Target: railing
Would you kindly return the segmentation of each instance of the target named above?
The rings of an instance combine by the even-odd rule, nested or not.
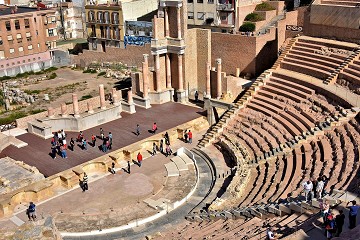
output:
[[[217,11],[232,11],[234,10],[234,6],[231,4],[218,4],[217,7]]]

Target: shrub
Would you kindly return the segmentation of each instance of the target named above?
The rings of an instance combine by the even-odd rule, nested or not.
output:
[[[106,75],[106,72],[102,71],[104,72],[100,72],[97,76],[101,76]]]
[[[248,14],[245,18],[245,21],[256,22],[265,20],[265,18],[256,13],[252,13]]]
[[[12,79],[12,77],[8,76],[2,76],[4,77],[0,77],[0,81]]]
[[[20,111],[16,112],[14,112],[9,115],[9,116],[2,118],[0,118],[0,125],[7,124],[9,124],[15,121],[16,119],[21,118],[26,116],[28,115],[24,112]]]
[[[80,101],[92,98],[93,96],[90,94],[86,95],[85,95],[81,97]]]
[[[96,70],[94,69],[87,69],[82,72],[84,73],[96,73]]]
[[[31,110],[30,112],[31,116],[33,114],[35,114],[46,111],[46,109],[33,109],[35,110]]]
[[[40,94],[41,90],[25,90],[23,91],[29,95],[36,94]]]
[[[255,10],[258,11],[269,11],[274,10],[276,9],[267,2],[263,2],[257,5],[256,6]]]
[[[51,73],[48,77],[48,79],[55,79],[57,76],[57,74],[55,73]]]
[[[255,25],[254,23],[250,22],[246,22],[241,25],[243,26],[240,26],[239,31],[242,32],[251,32],[255,31],[256,26]]]

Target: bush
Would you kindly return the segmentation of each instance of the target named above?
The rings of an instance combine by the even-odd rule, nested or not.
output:
[[[271,6],[268,2],[263,2],[257,5],[256,6],[255,10],[258,11],[268,11],[275,10],[275,7]]]
[[[106,75],[106,72],[101,72],[96,76],[101,76]]]
[[[7,124],[9,124],[15,121],[16,119],[21,118],[26,116],[28,115],[24,112],[20,111],[19,112],[15,112],[10,114],[9,116],[2,118],[0,118],[0,125]]]
[[[256,22],[265,20],[265,18],[256,13],[252,13],[248,14],[245,18],[245,21]]]
[[[256,26],[255,25],[255,24],[251,22],[248,22],[244,23],[241,27],[240,25],[239,31],[242,32],[251,32],[255,31]]]
[[[84,73],[93,73],[91,74],[96,73],[98,72],[94,69],[87,69],[82,72]]]
[[[48,79],[55,79],[57,76],[57,74],[55,73],[51,73],[48,77]]]
[[[36,94],[40,94],[41,90],[25,90],[23,91],[29,95]]]
[[[46,111],[46,109],[33,109],[35,110],[31,110],[30,113],[31,115]]]
[[[2,76],[4,77],[0,77],[0,81],[12,79],[12,77],[8,76]]]
[[[87,95],[85,95],[81,97],[80,101],[92,98],[93,96],[89,94]]]

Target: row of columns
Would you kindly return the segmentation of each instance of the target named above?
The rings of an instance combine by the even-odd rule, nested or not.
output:
[[[220,58],[219,58],[217,59],[216,60],[216,71],[217,75],[216,80],[216,88],[217,86],[216,98],[220,98],[222,94],[222,80],[221,82],[222,74],[222,62]],[[211,66],[210,62],[207,62],[206,65],[206,96],[207,98],[211,98],[211,75],[210,77],[211,71]]]
[[[78,98],[77,94],[73,93],[75,94],[72,94],[72,100],[74,115],[74,117],[80,117]],[[100,104],[100,109],[106,109],[105,93],[103,84],[99,84]],[[112,93],[113,103],[116,107],[120,105],[120,96],[118,96],[116,88],[112,88]],[[62,117],[66,117],[68,116],[66,103],[62,103],[61,106],[61,115]],[[48,107],[48,117],[54,117],[55,113],[55,111],[52,107]],[[131,88],[128,93],[128,99],[129,105],[133,103],[132,93]],[[87,102],[87,106],[89,114],[94,112],[91,102]]]
[[[177,8],[177,38],[180,39],[182,38],[181,25],[181,8],[179,5]],[[164,17],[165,33],[165,37],[169,37],[170,33],[169,28],[169,22],[168,9],[166,6],[164,9]],[[155,20],[153,21],[156,21],[156,17],[155,15]],[[155,32],[154,35],[155,36],[156,36]],[[154,29],[155,31],[155,28]]]

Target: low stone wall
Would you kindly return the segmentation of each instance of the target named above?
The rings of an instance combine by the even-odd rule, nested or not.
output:
[[[118,167],[127,167],[127,160],[136,159],[136,155],[139,151],[146,152],[151,148],[153,142],[157,143],[163,138],[165,131],[148,138],[120,149],[87,162],[49,177],[48,178],[19,189],[13,192],[6,194],[0,196],[0,217],[9,216],[14,213],[14,208],[21,202],[38,202],[54,196],[57,188],[64,187],[70,189],[79,184],[79,179],[83,178],[83,173],[100,172],[106,173],[113,162],[115,162]],[[168,130],[167,131],[170,137],[170,141],[173,141],[179,138],[178,130],[187,129],[191,129],[194,131],[200,131],[208,127],[207,121],[203,116]]]

